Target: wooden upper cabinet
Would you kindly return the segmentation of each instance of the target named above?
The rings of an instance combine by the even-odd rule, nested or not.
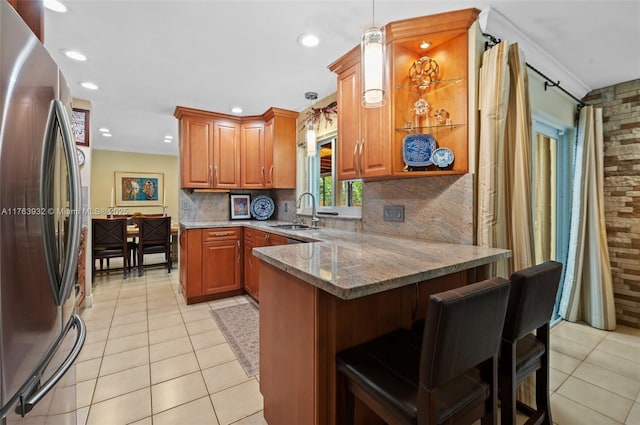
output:
[[[230,121],[214,121],[214,153],[213,162],[214,188],[240,188],[240,124]]]
[[[296,126],[297,112],[272,108],[260,116],[239,117],[177,106],[174,115],[180,122],[180,145],[181,187],[196,189],[233,189],[238,188],[255,189],[272,188],[293,189],[296,185]]]
[[[180,122],[180,132],[181,180],[181,186],[191,188],[213,188],[212,170],[213,146],[213,119],[197,116],[185,116]]]
[[[365,108],[361,106],[360,93],[360,48],[356,47],[328,67],[337,74],[338,123],[338,179],[362,178],[367,179],[398,178],[448,174],[465,174],[468,170],[468,142],[469,138],[468,117],[469,104],[468,93],[468,30],[480,13],[476,8],[392,22],[383,27],[387,38],[387,79],[385,87],[386,104],[379,108]],[[403,145],[406,137],[415,134],[428,134],[435,138],[437,148],[446,147],[454,153],[454,164],[445,169],[440,169],[433,165],[418,167],[407,165],[403,158]],[[432,77],[428,85],[417,84],[410,76],[412,65],[424,57],[434,60],[438,70]],[[416,116],[415,111],[417,101],[428,102],[428,111],[426,115]],[[429,41],[432,45],[426,49],[419,48],[422,41]]]
[[[265,125],[261,120],[254,122],[249,122],[241,124],[241,162],[240,166],[241,172],[241,187],[249,189],[259,189],[265,187]]]

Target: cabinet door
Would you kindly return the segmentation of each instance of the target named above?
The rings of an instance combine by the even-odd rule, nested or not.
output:
[[[337,89],[338,117],[349,117],[346,119],[338,119],[338,145],[337,149],[338,153],[337,162],[339,180],[346,180],[360,177],[358,170],[358,152],[360,137],[360,109],[361,111],[359,63],[345,70],[345,71],[338,76]]]
[[[391,140],[388,138],[389,132],[388,124],[390,120],[389,113],[389,105],[377,108],[367,108],[361,107],[360,118],[360,122],[361,140],[357,157],[359,162],[358,167],[361,177],[379,177],[391,175]]]
[[[287,238],[283,236],[275,234],[269,234],[269,246],[273,246],[286,245],[287,243]]]
[[[296,189],[296,175],[297,145],[296,141],[297,133],[296,124],[297,114],[287,111],[279,110],[273,119],[272,153],[273,157],[272,161],[273,167],[264,167],[267,171],[268,179],[272,181],[272,187],[280,189]],[[265,143],[266,149],[269,143]]]
[[[270,118],[264,125],[264,168],[265,175],[264,177],[265,181],[264,188],[272,188],[274,185],[274,118]]]
[[[238,123],[227,121],[215,121],[213,126],[214,130],[213,140],[214,152],[213,162],[214,166],[213,174],[214,182],[213,187],[218,188],[240,188],[240,158],[241,154],[240,147],[240,129]]]
[[[244,279],[245,289],[254,299],[258,300],[258,296],[259,288],[258,289],[259,276],[258,259],[252,255],[252,250],[254,247],[253,239],[245,239],[244,254],[245,261],[244,262]]]
[[[183,116],[180,122],[180,128],[181,188],[209,188],[213,187],[211,162],[212,158],[213,138],[214,133],[213,126],[213,120],[200,117]]]
[[[254,188],[264,188],[265,184],[265,132],[264,124],[261,122],[250,122],[241,124],[241,135],[240,139],[241,145],[241,187],[249,189]]]
[[[204,242],[202,246],[202,295],[214,294],[233,290],[241,288],[241,259],[240,240],[231,240],[228,241]]]

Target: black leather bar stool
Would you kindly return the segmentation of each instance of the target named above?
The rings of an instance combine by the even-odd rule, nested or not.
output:
[[[497,422],[497,359],[509,292],[509,283],[506,279],[496,278],[430,296],[422,342],[411,331],[401,329],[337,354],[337,369],[346,379],[345,418],[339,418],[338,423],[353,424],[355,396],[389,424],[471,424],[482,417],[482,424]]]
[[[516,423],[516,407],[530,417],[526,423],[527,425],[540,424],[552,425],[552,421],[549,397],[549,326],[562,271],[562,264],[554,261],[549,261],[511,274],[511,289],[503,333],[499,364],[499,373],[501,408],[501,425],[511,425]],[[536,374],[536,410],[520,402],[516,402],[516,388],[525,378],[535,372]]]

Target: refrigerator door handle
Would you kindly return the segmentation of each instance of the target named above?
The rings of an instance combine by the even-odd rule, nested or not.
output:
[[[84,344],[86,337],[86,325],[79,315],[74,314],[67,327],[64,334],[66,335],[71,328],[76,327],[77,331],[76,340],[73,347],[65,360],[44,384],[39,385],[39,379],[34,380],[35,391],[27,394],[29,395],[20,397],[20,402],[16,408],[16,412],[23,416],[30,412],[34,407],[57,383],[65,374],[73,364],[77,358]]]
[[[40,195],[41,205],[47,209],[47,214],[41,215],[45,248],[45,256],[54,298],[57,305],[62,305],[71,293],[75,280],[80,241],[81,225],[82,226],[80,180],[79,167],[68,116],[64,106],[59,100],[52,100],[46,128],[42,162]],[[64,255],[64,266],[59,276],[57,267],[58,262],[54,216],[58,212],[54,211],[53,187],[54,183],[55,151],[58,127],[62,136],[64,158],[67,165],[68,174],[69,204],[68,235],[64,234],[68,242],[66,255]]]

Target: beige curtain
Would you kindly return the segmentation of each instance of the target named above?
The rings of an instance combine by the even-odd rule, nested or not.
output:
[[[559,307],[559,314],[565,319],[571,321],[583,320],[594,327],[607,330],[615,330],[616,322],[611,269],[607,244],[604,210],[604,192],[602,110],[588,106],[581,109],[577,146],[570,234],[569,239],[569,249],[562,294]]]
[[[496,274],[507,278],[512,272],[533,265],[533,234],[531,204],[531,117],[526,66],[521,59],[517,43],[509,45],[504,41],[484,52],[480,77],[480,134],[477,178],[478,184],[478,207],[477,244],[481,246],[512,249],[512,258],[498,264]]]
[[[478,189],[477,244],[481,246],[512,249],[512,257],[497,264],[496,274],[508,278],[511,272],[533,266],[534,253],[531,194],[531,116],[526,65],[520,56],[518,45],[504,41],[484,52],[480,77],[480,137],[478,149],[479,154],[477,175]],[[534,377],[525,380],[518,390],[518,398],[530,405],[534,403]]]

